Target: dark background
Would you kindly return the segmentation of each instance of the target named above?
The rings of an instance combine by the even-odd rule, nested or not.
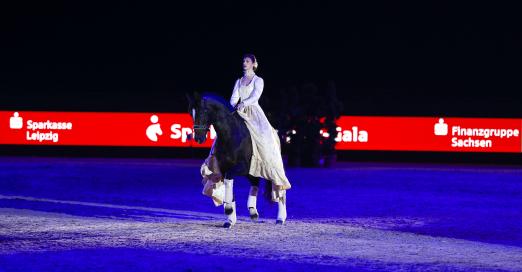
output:
[[[256,54],[260,67],[257,73],[266,80],[263,98],[276,99],[287,94],[283,88],[311,82],[321,87],[328,79],[334,81],[346,115],[374,115],[484,117],[522,117],[521,81],[522,39],[518,8],[514,5],[498,4],[426,2],[402,4],[391,2],[340,3],[326,2],[310,4],[295,0],[266,6],[262,1],[240,2],[217,1],[209,2],[98,1],[36,2],[18,1],[13,4],[2,3],[0,31],[0,110],[118,111],[179,112],[187,110],[184,92],[212,91],[229,98],[235,81],[241,74],[242,54],[249,52]]]
[[[257,73],[265,79],[265,94],[270,97],[285,96],[278,91],[281,86],[298,85],[308,81],[321,85],[330,78],[336,82],[339,96],[345,105],[344,114],[379,115],[427,115],[498,117],[522,117],[520,90],[522,34],[518,11],[515,6],[443,3],[400,4],[396,3],[338,4],[327,2],[308,4],[297,1],[266,5],[259,1],[233,3],[226,1],[179,3],[172,1],[162,4],[151,1],[107,1],[27,2],[21,1],[16,4],[2,4],[0,80],[0,108],[7,109],[132,111],[178,112],[185,110],[183,91],[213,91],[229,97],[236,78],[241,77],[241,56],[251,51],[259,58],[260,68]]]

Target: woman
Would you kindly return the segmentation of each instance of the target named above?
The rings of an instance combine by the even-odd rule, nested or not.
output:
[[[285,174],[281,153],[281,147],[279,137],[276,130],[272,127],[258,102],[263,91],[264,85],[264,80],[255,74],[258,67],[258,63],[254,54],[247,54],[243,56],[243,64],[244,76],[236,80],[230,101],[231,105],[235,108],[240,116],[244,119],[252,138],[253,152],[251,164],[249,173],[253,176],[262,178],[272,181],[272,198],[275,202],[281,197],[285,190],[292,187]]]

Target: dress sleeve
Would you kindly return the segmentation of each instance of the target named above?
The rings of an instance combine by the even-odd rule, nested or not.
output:
[[[239,79],[237,79],[233,89],[232,95],[230,99],[230,103],[234,108],[238,102],[240,97],[239,92],[239,88],[238,83],[239,85]]]
[[[255,82],[254,83],[254,88],[249,97],[243,101],[243,104],[246,106],[252,105],[258,101],[263,91],[264,87],[264,81],[261,77],[257,77]]]

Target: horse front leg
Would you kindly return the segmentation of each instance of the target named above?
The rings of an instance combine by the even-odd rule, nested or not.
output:
[[[224,181],[225,187],[224,208],[224,212],[227,217],[227,219],[223,226],[223,227],[227,228],[231,228],[235,224],[237,220],[236,211],[236,205],[234,196],[233,191],[233,181],[235,181],[231,178],[229,179],[225,178]]]
[[[277,194],[278,194],[278,211],[276,223],[281,225],[285,224],[287,216],[286,203],[287,198],[286,195],[286,190],[279,190]]]

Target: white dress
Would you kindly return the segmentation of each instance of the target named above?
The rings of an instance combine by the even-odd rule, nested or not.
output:
[[[272,181],[273,187],[273,191],[285,190],[291,188],[291,184],[286,177],[281,154],[281,146],[277,131],[273,128],[259,104],[258,101],[263,91],[264,85],[264,80],[255,74],[249,85],[243,86],[241,83],[241,78],[237,79],[233,89],[230,104],[235,107],[240,98],[245,107],[240,111],[238,109],[238,114],[243,118],[251,134],[253,149],[251,164],[249,171],[250,175]]]

